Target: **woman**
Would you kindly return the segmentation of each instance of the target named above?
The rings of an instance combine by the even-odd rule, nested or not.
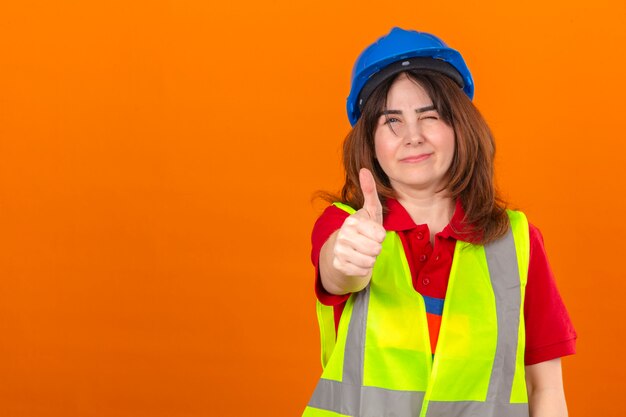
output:
[[[560,357],[574,353],[576,336],[549,269],[540,232],[519,212],[506,210],[496,194],[493,181],[494,142],[487,124],[472,103],[473,80],[460,54],[432,35],[395,28],[364,51],[355,63],[347,113],[353,126],[344,143],[345,182],[339,201],[324,212],[314,227],[312,258],[317,274],[318,315],[320,323],[324,372],[303,415],[307,416],[567,416],[562,382]]]

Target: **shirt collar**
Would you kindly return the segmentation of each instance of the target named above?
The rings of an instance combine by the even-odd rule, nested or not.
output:
[[[412,219],[404,207],[396,200],[392,198],[388,198],[385,203],[388,210],[383,221],[383,225],[386,230],[399,232],[406,231],[425,225],[417,225]],[[456,240],[468,241],[468,235],[463,233],[463,221],[465,217],[465,212],[459,199],[456,200],[454,213],[448,225],[440,232],[436,235],[443,238],[452,238]]]

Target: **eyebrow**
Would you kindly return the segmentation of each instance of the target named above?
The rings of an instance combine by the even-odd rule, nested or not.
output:
[[[384,110],[382,111],[381,111],[379,116],[386,115],[401,115],[403,111],[397,110]],[[417,114],[422,113],[428,111],[435,110],[435,106],[434,105],[430,105],[428,106],[419,108],[415,110]]]

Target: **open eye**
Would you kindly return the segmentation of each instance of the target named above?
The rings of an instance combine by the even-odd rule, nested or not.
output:
[[[386,117],[385,120],[384,124],[391,124],[400,122],[400,119],[399,119],[395,117]]]

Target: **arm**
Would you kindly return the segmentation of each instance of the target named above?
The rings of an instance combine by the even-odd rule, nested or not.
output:
[[[574,354],[577,335],[562,298],[558,290],[553,272],[549,262],[541,233],[535,226],[529,223],[530,243],[530,259],[528,271],[528,278],[524,302],[524,314],[526,329],[526,340],[525,365],[532,365]]]
[[[561,359],[559,358],[524,367],[526,374],[526,380],[529,402],[530,417],[567,417],[568,415],[563,385],[561,363]]]

